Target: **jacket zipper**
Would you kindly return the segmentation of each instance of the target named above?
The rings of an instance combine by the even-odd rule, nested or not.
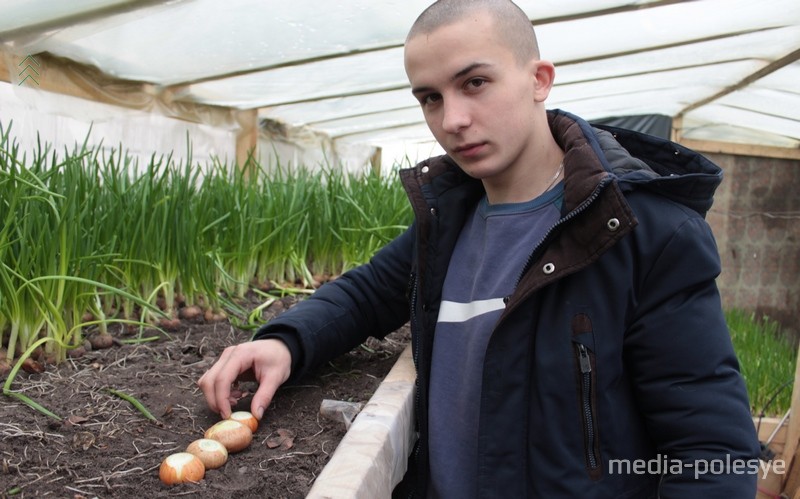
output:
[[[589,466],[592,470],[597,469],[598,465],[597,457],[595,453],[595,441],[596,437],[595,432],[594,418],[591,401],[592,385],[591,375],[592,371],[591,362],[587,348],[582,343],[577,343],[578,358],[581,374],[581,400],[586,438],[586,453]]]
[[[414,274],[412,289],[410,298],[411,304],[411,317],[412,330],[422,331],[421,326],[418,322],[416,311],[418,288],[418,277]],[[417,369],[421,369],[420,362],[420,344],[422,340],[420,336],[414,344],[413,359]],[[419,408],[420,395],[419,384],[419,375],[415,379],[416,388],[415,393],[415,407]]]
[[[550,227],[543,237],[530,254],[521,272],[518,277],[514,288],[516,289],[524,276],[538,256],[544,244],[551,236],[556,229],[584,211],[598,198],[601,192],[613,179],[609,176],[600,181],[588,198],[587,198],[577,207]]]
[[[418,287],[418,277],[415,273],[412,278],[412,286],[410,298],[410,304],[411,314],[410,316],[412,333],[415,329],[418,331],[422,331],[421,325],[417,323],[416,307],[417,303]],[[420,385],[419,376],[415,376],[415,404],[414,406],[417,420],[421,422],[420,413]],[[420,369],[420,345],[422,338],[420,334],[413,348],[413,358],[416,368]],[[414,450],[413,462],[415,466],[419,466],[419,456],[421,444],[417,440]],[[408,495],[408,499],[412,499],[415,495],[415,491],[420,486],[416,483],[415,486],[411,487]]]

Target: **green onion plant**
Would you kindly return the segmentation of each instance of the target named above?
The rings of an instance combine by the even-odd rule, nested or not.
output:
[[[234,304],[254,289],[307,289],[316,281],[339,274],[364,261],[409,225],[411,213],[395,174],[349,173],[327,164],[315,169],[274,164],[262,165],[251,158],[243,168],[214,159],[207,164],[194,164],[190,145],[184,161],[154,154],[141,166],[125,153],[123,145],[110,149],[78,144],[71,150],[56,151],[41,141],[33,151],[21,151],[10,129],[0,126],[0,345],[10,363],[41,338],[49,338],[43,345],[44,354],[56,362],[63,360],[69,350],[81,345],[86,330],[95,328],[107,333],[110,322],[158,326],[160,319],[175,317],[179,306],[196,305],[216,313],[228,307],[250,324],[254,318]]]
[[[797,353],[797,344],[788,338],[777,322],[767,317],[756,318],[755,313],[734,309],[726,312],[726,319],[736,353],[739,359],[741,372],[746,384],[750,398],[752,413],[756,415],[783,416],[790,407]]]

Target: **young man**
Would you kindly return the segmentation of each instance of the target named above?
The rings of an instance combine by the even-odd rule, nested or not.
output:
[[[759,447],[749,411],[749,404],[721,310],[715,279],[720,270],[716,245],[704,219],[722,172],[706,159],[673,143],[625,131],[604,132],[567,113],[544,109],[555,76],[552,63],[540,59],[533,29],[525,14],[509,0],[439,0],[419,17],[406,40],[405,69],[430,129],[447,154],[400,172],[417,218],[411,228],[364,265],[343,276],[260,329],[257,341],[229,348],[199,382],[212,409],[228,415],[230,384],[242,374],[252,373],[260,384],[251,406],[260,417],[279,385],[362,343],[368,335],[382,336],[410,320],[418,379],[416,408],[419,439],[397,494],[410,497],[586,497],[619,498],[754,497]]]

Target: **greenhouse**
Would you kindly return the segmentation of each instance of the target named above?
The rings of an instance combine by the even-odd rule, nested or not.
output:
[[[0,2],[0,342],[0,463],[0,496],[133,497],[183,494],[210,497],[384,497],[403,477],[414,440],[415,373],[409,324],[380,339],[372,338],[279,390],[247,446],[201,479],[169,488],[158,479],[163,460],[201,437],[220,417],[208,408],[197,381],[231,345],[247,342],[266,324],[369,259],[410,227],[415,218],[398,172],[445,152],[435,139],[407,75],[404,59],[407,31],[432,0],[381,1],[160,0],[4,0]],[[571,113],[598,127],[608,126],[658,137],[700,153],[721,169],[722,179],[706,215],[723,270],[715,280],[749,395],[753,419],[770,471],[759,477],[758,497],[800,497],[800,372],[797,368],[800,295],[800,2],[789,0],[515,0],[535,28],[542,58],[555,64],[555,77],[546,108]],[[233,407],[246,412],[259,385],[249,380],[232,386]]]

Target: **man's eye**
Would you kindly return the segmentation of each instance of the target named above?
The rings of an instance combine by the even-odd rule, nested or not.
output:
[[[430,94],[421,98],[420,101],[422,105],[428,105],[433,104],[439,101],[441,97],[437,94]]]
[[[467,81],[466,86],[470,89],[478,88],[479,87],[483,86],[486,82],[487,81],[481,78],[474,78]]]

